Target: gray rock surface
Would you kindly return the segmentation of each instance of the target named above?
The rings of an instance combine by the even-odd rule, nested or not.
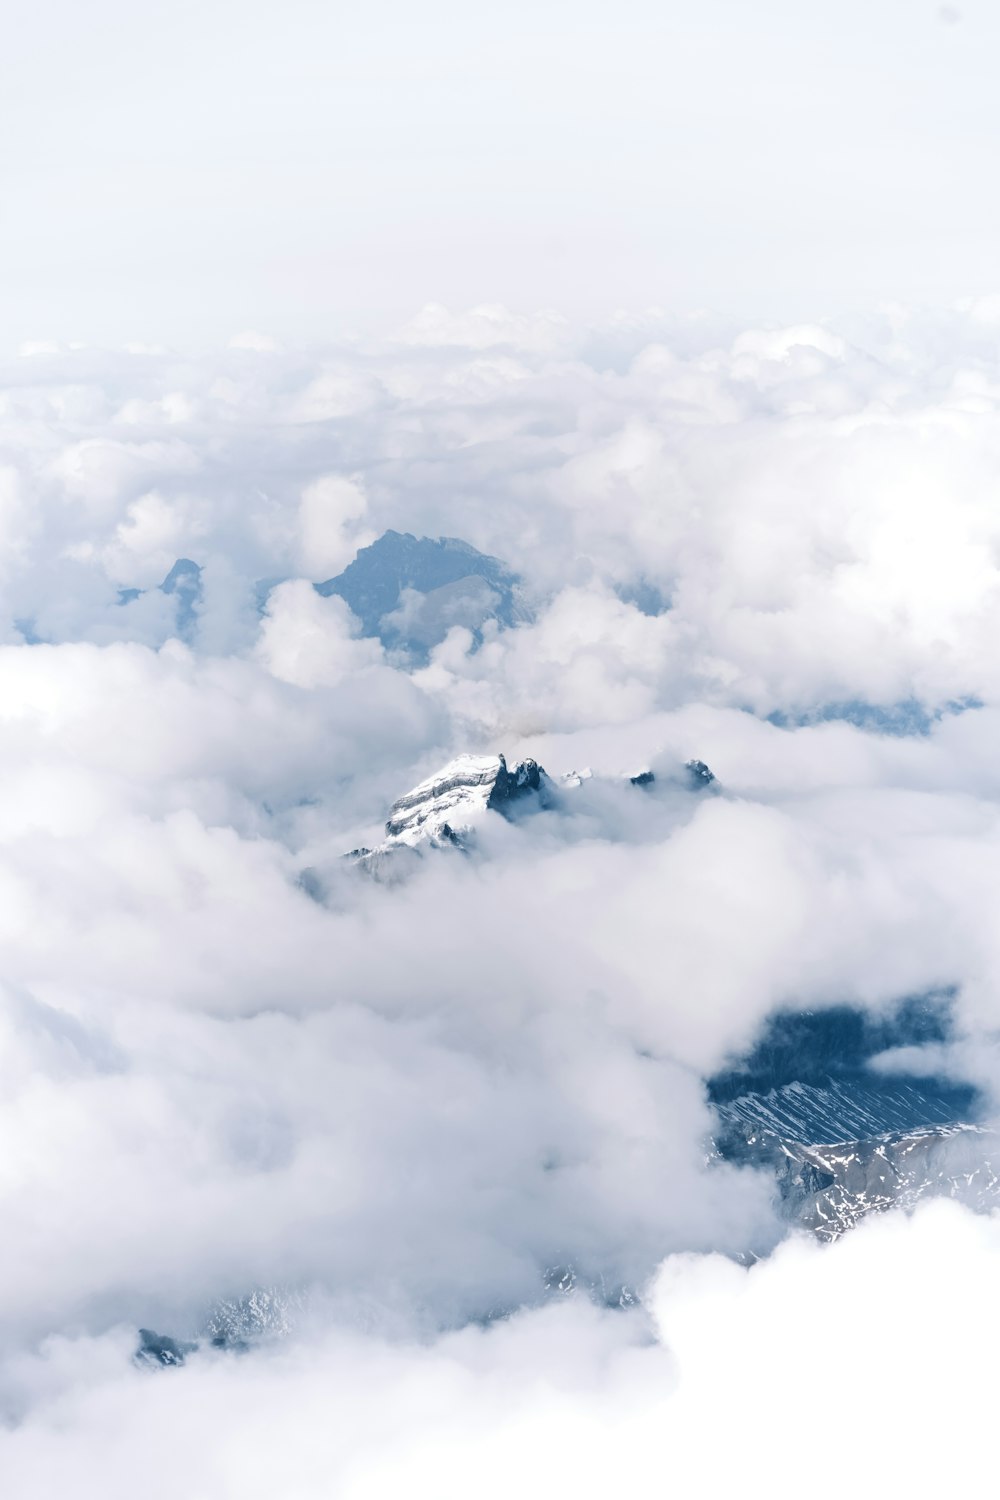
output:
[[[748,1140],[759,1163],[772,1165],[786,1212],[803,1227],[825,1240],[836,1239],[870,1214],[892,1208],[911,1209],[927,1198],[945,1196],[981,1212],[1000,1206],[1000,1138],[971,1124],[958,1123],[827,1145],[800,1144],[763,1132]]]

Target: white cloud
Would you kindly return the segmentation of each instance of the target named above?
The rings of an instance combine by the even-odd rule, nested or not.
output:
[[[999,405],[983,308],[923,318],[897,311],[863,328],[670,329],[659,315],[602,330],[478,311],[419,318],[403,340],[318,351],[241,346],[186,361],[166,353],[49,355],[8,376],[0,419],[4,639],[42,642],[0,647],[0,1184],[0,1406],[11,1424],[0,1440],[12,1495],[132,1488],[140,1460],[152,1494],[176,1493],[182,1469],[215,1495],[459,1493],[508,1493],[517,1474],[578,1493],[736,1487],[735,1465],[769,1464],[777,1423],[793,1473],[805,1473],[840,1400],[904,1423],[919,1326],[932,1367],[963,1371],[938,1399],[930,1472],[979,1398],[968,1300],[995,1277],[995,1224],[940,1212],[875,1226],[827,1254],[790,1242],[752,1270],[686,1253],[770,1248],[781,1234],[767,1177],[711,1163],[703,1076],[744,1045],[772,1009],[850,1000],[876,1009],[934,985],[955,985],[959,1039],[942,1063],[994,1090],[1000,857],[996,636],[1000,539],[993,500]],[[384,528],[463,537],[518,569],[534,618],[511,630],[454,627],[423,669],[408,670],[363,637],[345,603],[313,589]],[[592,766],[596,776],[524,826],[487,820],[475,855],[416,860],[397,884],[370,881],[341,856],[377,838],[391,800],[458,750],[534,754],[555,775]],[[194,1332],[213,1299],[274,1281],[307,1289],[312,1322],[281,1347],[150,1376],[128,1364],[136,1326]],[[671,1255],[639,1314],[607,1314],[578,1301],[538,1309],[545,1269],[572,1261],[583,1275],[642,1287]],[[892,738],[833,721],[781,729],[761,716],[915,698],[929,732]],[[175,605],[154,587],[179,553],[203,565],[203,597],[190,646],[177,642]],[[710,763],[723,790],[699,799],[669,782],[691,755]],[[935,711],[973,694],[983,706],[930,723]],[[871,1444],[865,1471],[881,1478],[888,1450]],[[648,792],[623,779],[649,766],[659,778]],[[488,1332],[469,1321],[528,1306]]]
[[[357,639],[357,624],[345,602],[338,597],[322,598],[307,581],[291,581],[278,586],[270,592],[256,654],[275,677],[303,688],[332,686],[350,673],[377,666],[384,658],[379,642]]]
[[[376,534],[366,525],[368,505],[363,486],[356,478],[331,474],[315,479],[303,489],[299,509],[299,556],[303,574],[315,581],[322,581],[339,573],[352,561],[358,549],[374,540]]]
[[[387,1500],[403,1491],[457,1500],[473,1488],[485,1498],[566,1490],[587,1499],[614,1491],[649,1500],[670,1488],[720,1497],[731,1492],[791,1494],[807,1474],[810,1491],[825,1500],[842,1494],[846,1473],[867,1491],[979,1492],[989,1461],[979,1437],[989,1432],[992,1409],[989,1352],[996,1339],[997,1224],[946,1206],[924,1210],[914,1220],[882,1221],[825,1250],[794,1242],[748,1272],[715,1256],[668,1259],[650,1291],[651,1327],[641,1315],[604,1314],[577,1301],[524,1314],[486,1331],[470,1328],[427,1344],[394,1344],[339,1328],[317,1333],[302,1346],[243,1359],[217,1356],[156,1378],[127,1368],[124,1334],[93,1340],[54,1339],[36,1356],[8,1362],[3,1375],[31,1398],[31,1417],[0,1436],[7,1484],[17,1497],[72,1489],[83,1496],[131,1494],[137,1467],[153,1500],[172,1495],[196,1474],[201,1493],[257,1498],[281,1492],[311,1500],[335,1491],[350,1500]]]
[[[199,517],[197,506],[181,497],[169,501],[154,490],[130,502],[110,541],[103,550],[103,561],[108,576],[122,585],[148,587],[160,584],[179,557],[197,548],[200,535],[206,530],[206,523]]]

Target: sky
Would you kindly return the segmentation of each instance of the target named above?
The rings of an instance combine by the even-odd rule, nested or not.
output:
[[[0,72],[2,348],[29,339],[206,346],[250,327],[287,340],[322,342],[353,330],[384,332],[428,301],[461,307],[498,301],[525,312],[552,307],[576,319],[603,319],[617,310],[706,308],[750,320],[819,318],[888,300],[939,304],[994,291],[1000,224],[992,182],[1000,19],[986,0],[943,6],[927,0],[814,0],[580,3],[514,1],[500,10],[450,3],[223,0],[96,0],[84,9],[65,0],[10,0]]]
[[[950,996],[950,1039],[884,1062],[974,1086],[989,1127],[1000,1090],[1000,769],[1000,286],[993,167],[1000,18],[986,4],[797,4],[425,5],[10,3],[0,66],[0,1458],[4,1499],[289,1500],[782,1493],[982,1494],[1000,1242],[997,1217],[942,1200],[876,1217],[827,1246],[788,1224],[769,1173],[720,1159],[705,1080],[751,1048],[775,1014],[847,1004],[883,1020],[905,996]],[[520,579],[516,628],[454,626],[418,661],[365,636],[344,600],[315,591],[387,530],[458,538],[502,560]],[[485,815],[469,852],[438,849],[373,879],[344,855],[379,843],[392,802],[460,753],[538,759],[562,794],[523,822]],[[136,1362],[140,1328],[198,1344],[180,1369]],[[247,1305],[263,1317],[250,1349],[214,1348],[211,1333]],[[191,617],[161,584],[181,557],[203,570]],[[710,793],[683,787],[692,757],[716,773]]]

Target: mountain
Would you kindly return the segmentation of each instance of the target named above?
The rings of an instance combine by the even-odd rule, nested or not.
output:
[[[212,1308],[201,1334],[215,1347],[239,1351],[259,1342],[283,1338],[289,1335],[302,1320],[307,1310],[307,1297],[299,1290],[283,1286],[257,1287],[242,1297],[219,1299]]]
[[[458,757],[392,804],[385,827],[387,838],[373,850],[363,849],[352,851],[354,858],[376,866],[396,851],[450,846],[465,847],[472,841],[476,825],[491,811],[509,818],[532,805],[538,808],[552,803],[553,786],[543,769],[529,757],[509,770],[504,755],[478,756],[465,754]]]
[[[554,808],[561,805],[561,796],[596,780],[589,769],[566,773],[556,782],[530,757],[509,769],[504,755],[481,756],[462,754],[393,803],[385,827],[386,839],[374,848],[356,848],[347,855],[373,873],[397,872],[397,860],[402,851],[420,852],[432,848],[472,846],[475,829],[487,812],[497,812],[509,819],[533,808]],[[693,793],[718,792],[719,786],[711,770],[699,759],[659,773],[662,784],[680,786]],[[321,872],[313,866],[300,872],[300,884],[314,898],[322,901],[325,883]],[[646,769],[624,780],[644,793],[658,786],[658,775]]]
[[[176,561],[159,587],[164,594],[175,596],[177,600],[177,619],[178,633],[182,639],[188,639],[197,622],[197,611],[202,599],[202,567],[190,559],[182,558]]]
[[[136,1364],[167,1367],[184,1366],[187,1356],[197,1351],[199,1346],[197,1341],[181,1340],[144,1328],[138,1330],[139,1341],[133,1357]]]
[[[995,1134],[970,1123],[956,1122],[828,1144],[805,1145],[763,1132],[753,1139],[755,1162],[772,1168],[786,1215],[823,1240],[836,1239],[871,1213],[894,1208],[910,1209],[927,1197],[949,1196],[977,1211],[987,1211],[1000,1205],[1000,1141]]]
[[[308,1297],[302,1291],[282,1286],[258,1287],[241,1297],[219,1299],[212,1307],[203,1324],[191,1338],[181,1339],[144,1328],[139,1330],[139,1341],[133,1357],[139,1365],[173,1367],[184,1365],[188,1357],[206,1345],[215,1349],[238,1353],[266,1342],[286,1338],[302,1322],[307,1311]]]
[[[750,1054],[708,1080],[708,1092],[719,1119],[718,1147],[723,1158],[772,1171],[784,1214],[824,1239],[835,1238],[871,1212],[913,1205],[924,1197],[944,1194],[983,1210],[1000,1201],[1000,1141],[975,1123],[980,1103],[974,1089],[943,1078],[881,1071],[872,1063],[889,1049],[945,1041],[949,1035],[948,994],[910,998],[881,1020],[847,1006],[773,1017]]]
[[[499,559],[481,553],[467,543],[455,538],[420,538],[391,530],[362,550],[341,574],[314,586],[322,596],[341,596],[361,623],[363,635],[378,637],[385,646],[422,661],[455,625],[467,627],[480,642],[483,625],[491,619],[508,628],[529,617],[518,595],[519,578]]]
[[[520,579],[501,560],[481,553],[469,544],[456,538],[424,538],[390,530],[369,546],[361,549],[343,573],[313,586],[320,595],[342,597],[361,624],[362,635],[377,638],[413,666],[427,661],[430,651],[455,625],[468,628],[479,645],[485,623],[492,620],[505,629],[531,618],[520,594]],[[192,640],[202,596],[202,567],[191,559],[181,558],[175,562],[157,590],[176,599],[176,633],[184,641]],[[278,576],[259,581],[255,589],[258,611],[265,609],[268,592],[282,579]],[[118,590],[118,605],[129,605],[147,591],[133,587]],[[22,633],[34,639],[31,621],[23,621]]]
[[[180,639],[190,642],[197,623],[198,609],[202,600],[202,567],[190,559],[180,558],[175,562],[166,576],[157,587],[159,592],[176,598],[176,632]],[[137,588],[121,588],[118,593],[117,604],[128,605],[142,596],[147,591]]]

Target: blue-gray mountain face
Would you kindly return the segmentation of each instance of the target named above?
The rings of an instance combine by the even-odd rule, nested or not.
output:
[[[891,1049],[948,1040],[947,996],[928,996],[903,1002],[891,1016],[879,1022],[849,1007],[775,1016],[749,1056],[708,1080],[708,1092],[720,1121],[719,1148],[725,1158],[773,1170],[785,1213],[823,1238],[834,1238],[872,1211],[910,1206],[929,1195],[956,1196],[977,1209],[993,1205],[1000,1191],[1000,1148],[994,1138],[975,1124],[978,1101],[974,1089],[942,1078],[881,1072],[872,1066],[873,1058]]]
[[[944,718],[958,715],[983,706],[980,700],[970,696],[930,708],[913,697],[893,703],[879,704],[856,699],[816,705],[798,712],[775,711],[767,715],[768,721],[782,728],[841,721],[872,733],[897,737],[925,736]]]
[[[159,592],[174,597],[176,604],[175,626],[177,635],[183,640],[190,642],[197,624],[198,609],[201,603],[203,591],[201,566],[190,559],[180,558],[174,564],[158,588]],[[140,598],[147,591],[137,588],[121,588],[118,594],[118,605],[127,605]]]
[[[421,538],[391,530],[362,550],[341,574],[314,586],[320,595],[342,597],[361,624],[362,635],[378,638],[409,665],[425,664],[431,651],[455,625],[471,630],[476,645],[481,644],[483,627],[490,619],[507,628],[531,618],[520,594],[520,579],[501,561],[456,538]],[[195,561],[178,558],[158,590],[176,598],[176,633],[182,640],[192,641],[202,597],[202,569]],[[275,577],[257,582],[257,609],[263,612],[269,591],[282,579]],[[118,592],[118,604],[127,605],[140,598],[145,590],[125,587]],[[24,622],[26,637],[30,622]]]
[[[202,568],[190,559],[182,558],[177,560],[161,584],[160,589],[164,594],[176,596],[178,633],[186,640],[196,625],[197,608],[202,598]]]
[[[361,549],[352,563],[339,575],[315,586],[321,596],[341,596],[361,623],[364,635],[378,637],[388,649],[401,651],[421,661],[454,625],[467,627],[479,643],[483,626],[490,618],[509,628],[529,616],[518,595],[518,578],[504,563],[455,538],[420,538],[390,530],[369,547]]]

